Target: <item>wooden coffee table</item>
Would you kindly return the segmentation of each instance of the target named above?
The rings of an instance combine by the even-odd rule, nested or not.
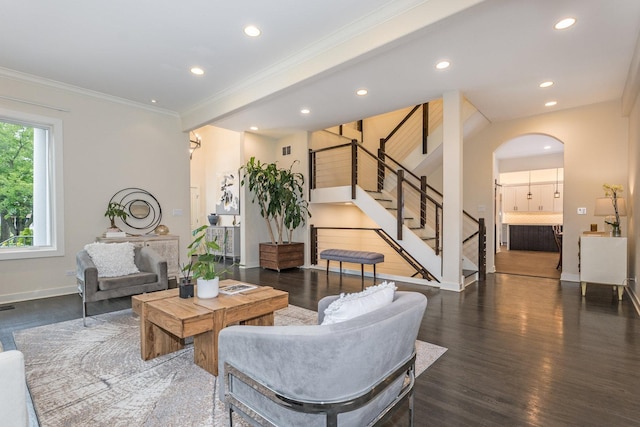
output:
[[[142,359],[147,360],[182,349],[184,345],[184,338],[194,336],[194,362],[201,367],[214,375],[218,375],[218,334],[224,327],[235,324],[267,326],[274,325],[274,311],[288,306],[288,293],[268,287],[259,288],[233,295],[219,294],[217,298],[207,299],[192,298],[181,299],[177,288],[134,296],[132,298],[132,310],[140,316],[140,338]],[[224,280],[220,282],[220,287],[240,282],[233,280]]]

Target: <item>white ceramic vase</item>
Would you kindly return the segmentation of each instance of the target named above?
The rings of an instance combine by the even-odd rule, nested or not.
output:
[[[197,297],[203,299],[214,298],[218,296],[219,288],[219,277],[210,280],[206,280],[199,278],[197,280],[197,285],[196,289]]]

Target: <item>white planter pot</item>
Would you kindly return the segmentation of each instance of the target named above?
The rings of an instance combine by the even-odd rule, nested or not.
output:
[[[219,287],[219,276],[211,280],[204,280],[200,278],[197,279],[197,285],[196,289],[197,297],[202,299],[213,298],[218,297]]]

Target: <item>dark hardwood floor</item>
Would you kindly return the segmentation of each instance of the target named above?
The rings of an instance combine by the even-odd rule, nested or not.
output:
[[[533,251],[515,250],[508,250],[506,246],[502,246],[501,251],[495,254],[495,268],[497,273],[515,274],[520,275],[551,278],[554,279],[560,279],[561,275],[561,268],[557,269],[560,256],[558,252]]]
[[[397,282],[398,289],[422,292],[430,299],[418,338],[448,348],[448,351],[416,380],[415,421],[418,426],[640,426],[640,321],[626,295],[619,303],[609,287],[590,286],[585,298],[581,298],[579,284],[551,279],[505,274],[489,274],[486,282],[470,285],[462,294]],[[318,300],[326,295],[360,291],[360,276],[343,276],[316,270],[297,270],[278,272],[259,269],[235,270],[233,275],[240,280],[273,286],[290,292],[290,304],[315,309]],[[35,301],[16,303],[14,309],[0,311],[0,339],[7,348],[14,347],[12,331],[81,317],[81,308],[79,296],[70,295]],[[88,311],[92,314],[130,307],[130,298],[91,304]],[[384,425],[389,426],[407,426],[406,405]]]

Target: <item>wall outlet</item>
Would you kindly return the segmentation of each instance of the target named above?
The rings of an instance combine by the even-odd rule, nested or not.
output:
[[[586,215],[587,213],[587,208],[585,207],[581,207],[577,208],[577,214],[580,215]]]
[[[173,216],[182,216],[183,214],[183,210],[181,209],[173,209],[173,213],[172,211]]]

